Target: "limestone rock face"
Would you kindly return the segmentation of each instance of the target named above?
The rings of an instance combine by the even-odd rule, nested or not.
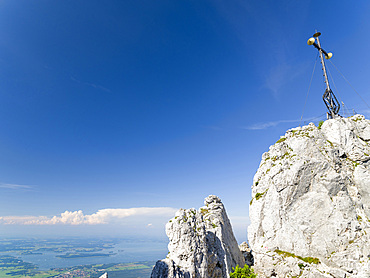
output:
[[[229,274],[236,265],[244,266],[244,258],[239,248],[233,233],[232,228],[223,205],[220,199],[213,195],[211,195],[205,199],[205,205],[198,210],[192,209],[180,209],[172,219],[166,224],[166,233],[170,241],[168,247],[169,253],[166,259],[157,262],[151,274],[151,278],[168,277],[200,277],[204,278],[209,277],[215,278],[220,277],[229,277]]]
[[[253,256],[252,251],[249,246],[246,242],[244,242],[238,246],[243,255],[245,260],[245,265],[246,263],[249,267],[253,266],[254,262],[254,260]]]
[[[370,121],[360,114],[349,118],[338,118],[325,121],[320,129],[313,124],[289,130],[263,156],[258,170],[254,177],[252,189],[252,199],[250,207],[250,225],[248,229],[248,240],[254,255],[255,271],[262,277],[341,277],[370,277]]]

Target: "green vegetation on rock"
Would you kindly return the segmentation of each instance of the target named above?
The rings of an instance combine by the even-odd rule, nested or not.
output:
[[[240,268],[238,264],[233,270],[235,272],[230,273],[230,278],[255,278],[258,276],[253,272],[255,271],[251,268],[246,264],[245,264],[243,268]]]
[[[302,269],[306,266],[302,263],[299,263],[298,266],[301,270]]]
[[[268,190],[267,188],[264,192],[260,193],[256,193],[255,198],[257,200],[259,200]],[[250,205],[252,205],[253,201],[254,198],[252,198],[251,202],[250,200]]]
[[[200,211],[202,215],[205,215],[209,213],[209,209],[200,208]]]
[[[314,264],[319,264],[320,262],[321,261],[317,258],[311,257],[303,257],[295,255],[295,254],[284,251],[277,249],[276,248],[275,252],[280,255],[284,257],[290,257],[297,258],[307,263]]]
[[[267,188],[264,192],[260,193],[256,193],[255,197],[257,201],[258,200],[269,190]]]
[[[279,143],[283,142],[287,139],[284,137],[280,138],[276,143],[276,144]]]

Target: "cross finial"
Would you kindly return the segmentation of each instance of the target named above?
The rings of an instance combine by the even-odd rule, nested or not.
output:
[[[319,36],[322,34],[316,30],[316,32],[307,42],[308,45],[312,45],[316,48],[318,49],[321,61],[324,79],[325,85],[326,83],[326,88],[325,92],[323,96],[323,100],[329,112],[327,114],[328,118],[335,118],[338,114],[340,109],[340,105],[334,94],[330,88],[330,87],[327,75],[326,70],[325,64],[323,56],[325,55],[325,59],[329,59],[334,55],[330,52],[328,53],[323,49],[321,47]]]

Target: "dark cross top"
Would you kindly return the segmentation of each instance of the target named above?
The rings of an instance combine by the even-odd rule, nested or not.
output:
[[[316,48],[318,49],[321,60],[322,67],[324,79],[324,81],[326,84],[326,89],[324,94],[323,95],[323,100],[329,112],[327,114],[328,119],[337,117],[340,109],[340,105],[332,90],[330,88],[326,70],[323,54],[324,54],[326,59],[330,59],[331,58],[333,54],[329,52],[328,54],[323,48],[322,50],[319,38],[321,34],[320,32],[316,32],[307,42],[308,45],[312,45]]]

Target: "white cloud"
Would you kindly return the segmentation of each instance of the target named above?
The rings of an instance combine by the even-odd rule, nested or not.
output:
[[[286,64],[278,64],[277,66],[271,69],[269,74],[270,75],[266,76],[265,82],[263,87],[265,87],[270,90],[273,94],[275,98],[277,98],[281,89],[289,80],[292,75],[292,71],[291,67]]]
[[[10,224],[8,225],[17,224],[23,224],[31,221],[40,220],[43,218],[46,219],[46,217],[40,216],[41,217],[31,216],[3,216],[5,217],[0,217],[0,224]]]
[[[363,110],[357,111],[356,110],[357,114],[362,114],[363,115],[368,119],[370,116],[370,109],[365,109]]]
[[[254,124],[250,126],[245,127],[241,127],[242,129],[253,130],[260,130],[265,129],[276,126],[282,123],[296,123],[307,124],[307,122],[309,122],[319,120],[325,120],[325,114],[321,115],[322,116],[311,118],[307,118],[300,120],[301,119],[288,120],[284,120],[272,121]]]
[[[241,129],[254,130],[260,130],[265,129],[276,126],[283,123],[301,123],[301,125],[305,125],[309,123],[310,122],[322,120],[326,121],[326,113],[321,115],[317,117],[307,118],[302,119],[302,120],[298,119],[292,120],[283,120],[273,121],[258,123],[245,127],[241,127]],[[361,114],[365,116],[366,118],[370,117],[370,110],[368,109],[369,110],[364,109],[364,110],[357,111],[356,110],[357,114]],[[340,114],[345,117],[352,116],[352,114],[347,115],[343,113],[345,112],[341,112]]]
[[[15,189],[15,190],[18,189],[31,189],[32,187],[28,185],[11,184],[4,183],[0,183],[0,188]]]
[[[88,86],[92,87],[96,89],[102,90],[106,92],[111,92],[111,90],[109,90],[109,89],[99,85],[92,83],[84,82],[77,79],[72,76],[71,75],[71,80],[73,80],[75,82]]]
[[[276,126],[279,124],[284,123],[293,123],[301,121],[299,120],[278,120],[280,121],[275,121],[260,123],[255,124],[247,127],[243,127],[243,129],[254,130],[260,130]]]
[[[276,100],[278,99],[281,92],[284,86],[291,84],[294,79],[303,74],[304,74],[305,70],[308,66],[306,64],[294,65],[286,63],[285,55],[276,55],[281,56],[278,60],[275,66],[271,66],[268,74],[264,76],[265,80],[261,88],[266,88],[271,91]]]
[[[59,216],[48,217],[44,216],[10,216],[0,217],[0,224],[5,224],[12,225],[10,224],[27,225],[54,225],[58,224],[73,225],[85,225],[108,224],[124,218],[135,217],[172,217],[175,213],[177,209],[168,207],[141,207],[139,208],[117,209],[102,209],[90,215],[84,215],[83,210],[73,211],[65,211]]]

